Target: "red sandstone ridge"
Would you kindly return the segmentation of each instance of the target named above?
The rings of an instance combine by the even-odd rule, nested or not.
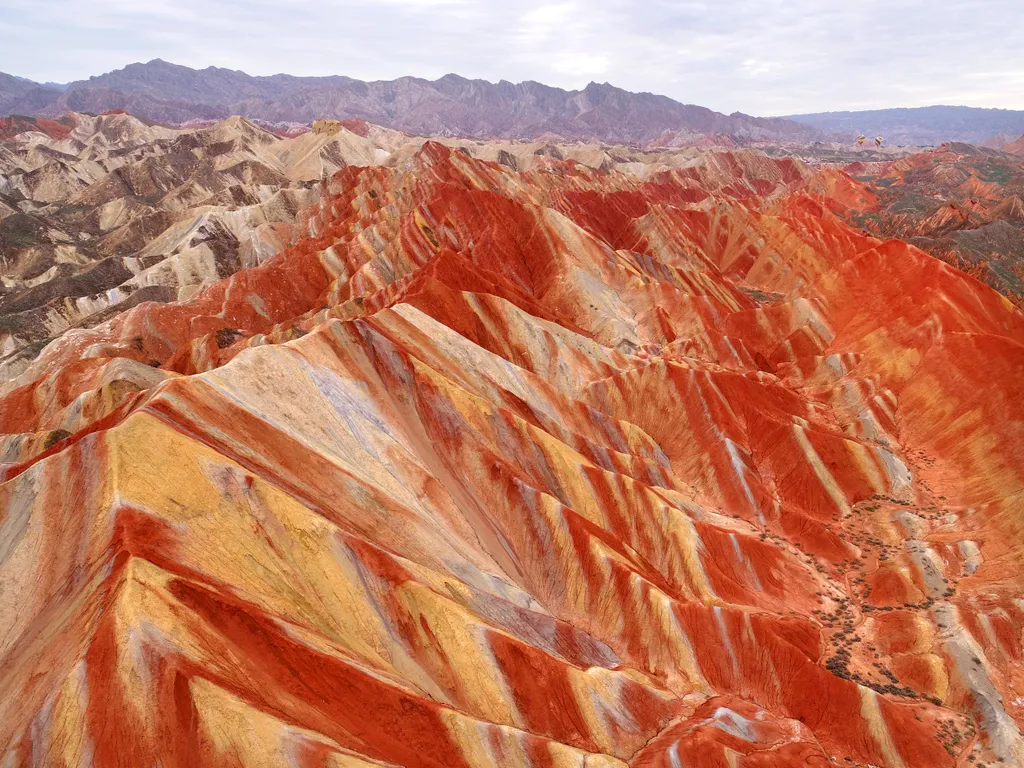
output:
[[[74,120],[66,116],[60,119],[40,118],[15,115],[0,118],[0,139],[11,138],[19,134],[29,132],[36,132],[41,133],[53,139],[63,139],[71,133],[75,126]]]
[[[926,768],[1023,760],[1022,559],[1024,316],[990,288],[901,241],[879,241],[850,228],[835,215],[871,194],[839,171],[815,180],[800,163],[741,152],[706,155],[685,167],[637,176],[555,160],[523,173],[431,142],[394,167],[347,167],[334,174],[302,222],[309,236],[255,268],[240,271],[182,303],[137,305],[94,329],[68,331],[1,392],[3,482],[0,488],[0,743],[5,765],[202,766],[893,766]]]

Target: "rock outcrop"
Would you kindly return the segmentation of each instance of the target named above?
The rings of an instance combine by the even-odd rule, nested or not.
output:
[[[865,236],[839,217],[872,192],[838,170],[817,177],[797,161],[741,152],[709,153],[682,167],[632,174],[550,158],[528,170],[429,142],[389,166],[344,167],[327,180],[299,225],[307,238],[179,303],[141,303],[90,329],[67,331],[0,392],[0,750],[4,765],[187,766],[754,766],[865,765],[915,768],[1024,762],[1021,571],[1024,501],[1024,316],[993,290],[908,244]]]

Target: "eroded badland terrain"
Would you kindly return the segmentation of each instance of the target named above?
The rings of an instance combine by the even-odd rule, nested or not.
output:
[[[121,114],[9,120],[0,147],[0,252],[3,266],[0,431],[0,760],[4,766],[711,766],[753,768],[839,765],[913,767],[1024,765],[1024,402],[1024,316],[1019,309],[1022,157],[963,145],[823,161],[812,152],[484,140],[428,139],[354,120],[312,132],[272,131],[241,118],[173,128]]]

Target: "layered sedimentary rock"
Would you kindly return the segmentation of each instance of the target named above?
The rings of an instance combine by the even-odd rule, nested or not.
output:
[[[142,300],[176,300],[279,251],[293,240],[292,224],[298,210],[311,202],[309,186],[323,174],[310,171],[308,154],[296,152],[302,138],[289,142],[238,118],[204,128],[187,130],[149,125],[125,113],[95,116],[71,114],[58,121],[9,121],[13,135],[0,142],[0,251],[3,255],[0,295],[0,369],[6,378],[30,360],[41,346],[70,327],[93,325]],[[292,156],[281,160],[274,152],[287,144]]]
[[[93,329],[69,331],[50,345],[0,396],[0,751],[5,766],[764,766],[858,765],[928,767],[1024,761],[1021,585],[1024,411],[1016,392],[1024,370],[1024,316],[995,291],[913,247],[851,230],[839,217],[873,193],[842,172],[814,175],[798,162],[739,152],[709,154],[687,167],[635,175],[555,160],[523,171],[430,142],[392,167],[345,167],[324,184],[298,244],[179,303],[137,305]]]
[[[1020,305],[1024,305],[1024,157],[1013,154],[1013,144],[998,150],[954,142],[890,162],[858,163],[847,169],[872,185],[878,199],[876,205],[856,211],[851,220],[875,234],[904,239],[984,281]]]
[[[318,122],[315,130],[272,130],[236,116],[216,123],[173,127],[153,125],[122,112],[99,115],[67,114],[59,120],[13,117],[0,123],[0,379],[20,373],[45,344],[69,328],[94,326],[142,301],[172,301],[186,298],[201,288],[274,255],[303,233],[293,227],[297,212],[315,199],[315,183],[348,165],[399,164],[408,160],[426,140],[355,120]],[[526,171],[555,160],[572,159],[594,168],[623,169],[638,174],[688,163],[698,154],[694,149],[641,150],[598,145],[449,140],[468,154]]]

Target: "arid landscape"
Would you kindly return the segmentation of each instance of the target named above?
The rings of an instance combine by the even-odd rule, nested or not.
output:
[[[1024,142],[1023,138],[997,149],[952,142],[891,162],[857,164],[846,169],[856,177],[869,183],[880,199],[878,205],[855,216],[854,220],[869,231],[880,236],[905,240],[983,280],[1021,305],[1024,301]]]
[[[196,767],[436,767],[987,768],[1024,765],[1024,297],[1024,141],[869,147],[784,120],[740,117],[694,126],[628,125],[599,104],[565,118],[561,133],[538,121],[434,131],[422,103],[380,125],[367,116],[264,111],[262,115],[172,114],[184,97],[157,79],[143,97],[168,112],[85,111],[104,89],[142,88],[135,64],[80,89],[8,84],[25,113],[0,120],[0,766]],[[257,98],[227,78],[222,105]],[[259,77],[253,89],[296,84]]]
[[[0,119],[0,198],[0,244],[3,248],[3,292],[0,296],[0,374],[11,377],[47,343],[68,328],[93,326],[142,301],[168,302],[182,299],[242,268],[255,266],[296,240],[296,215],[319,198],[318,182],[346,165],[394,165],[411,156],[426,140],[356,120],[330,121],[324,131],[292,126],[288,132],[271,130],[240,117],[189,127],[163,127],[119,111],[97,115],[69,113],[56,120],[22,117]],[[625,168],[642,174],[647,167],[675,167],[690,161],[699,153],[691,149],[640,150],[622,146],[440,139],[476,157],[497,161],[512,169],[527,169],[548,161],[572,158],[592,168]]]

